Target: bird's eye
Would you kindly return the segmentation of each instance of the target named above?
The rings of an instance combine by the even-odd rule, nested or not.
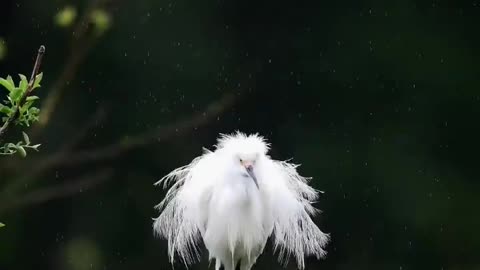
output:
[[[243,163],[243,159],[240,158],[239,160],[242,164]]]

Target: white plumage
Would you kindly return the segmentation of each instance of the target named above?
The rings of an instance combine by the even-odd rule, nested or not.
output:
[[[188,265],[200,259],[199,242],[203,241],[209,253],[209,258],[216,260],[215,269],[218,270],[222,264],[226,270],[234,270],[239,263],[241,270],[249,270],[263,251],[268,238],[272,237],[275,249],[279,252],[279,261],[286,263],[291,254],[295,256],[299,269],[304,269],[304,257],[310,255],[320,258],[326,254],[323,248],[328,241],[329,235],[322,232],[314,223],[311,218],[318,211],[311,205],[318,196],[318,192],[308,185],[308,179],[299,175],[294,164],[284,161],[272,160],[267,154],[270,146],[258,135],[248,135],[238,132],[232,135],[222,135],[218,140],[215,151],[205,150],[203,155],[196,158],[189,164],[173,171],[155,184],[163,184],[165,188],[172,184],[165,198],[157,207],[162,212],[153,225],[155,233],[168,240],[168,253],[173,264],[176,254]]]

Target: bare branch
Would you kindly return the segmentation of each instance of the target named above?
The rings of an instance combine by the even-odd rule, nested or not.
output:
[[[91,130],[94,126],[105,121],[107,114],[107,106],[99,106],[91,117],[86,122],[84,125],[76,130],[74,135],[70,137],[64,144],[59,151],[65,153],[74,149],[86,136],[87,132]]]
[[[0,142],[12,123],[16,120],[20,111],[20,109],[25,103],[27,98],[31,93],[33,89],[35,83],[35,79],[37,75],[40,68],[43,56],[45,52],[45,46],[41,45],[38,51],[37,55],[31,76],[29,83],[26,90],[23,94],[20,100],[16,106],[13,112],[7,120],[0,129]]]
[[[220,99],[210,104],[203,113],[198,113],[186,119],[177,121],[169,125],[160,127],[148,132],[134,136],[126,140],[120,140],[112,144],[96,149],[82,151],[68,154],[68,159],[62,155],[54,156],[49,160],[48,164],[44,164],[45,167],[69,166],[98,161],[106,160],[114,158],[135,148],[145,146],[152,143],[165,141],[183,132],[189,131],[207,124],[213,119],[215,119],[233,105],[237,97],[234,93],[228,93]]]
[[[63,159],[68,157],[72,150],[84,137],[88,130],[97,123],[105,118],[105,107],[99,107],[90,119],[86,123],[74,136],[69,137],[69,139],[58,151],[51,155],[38,160],[34,160],[26,166],[30,169],[24,171],[23,175],[5,186],[0,192],[5,198],[9,194],[16,193],[17,190],[28,183],[34,182],[40,175],[42,173],[48,170],[52,164],[53,160]],[[22,171],[26,167],[21,167],[19,163],[11,163],[9,169],[11,170]]]
[[[14,198],[21,187],[39,180],[41,174],[54,168],[58,168],[64,166],[74,166],[89,163],[103,161],[115,158],[135,148],[145,146],[154,142],[158,142],[165,141],[183,132],[189,131],[207,124],[213,119],[215,119],[233,105],[239,96],[233,93],[229,93],[212,103],[201,113],[196,114],[186,119],[178,121],[166,126],[160,127],[152,131],[146,132],[133,137],[128,140],[120,140],[112,144],[95,149],[76,152],[64,151],[60,151],[34,162],[32,167],[30,167],[27,173],[14,181],[7,184],[2,190],[0,194],[0,198]]]
[[[80,193],[100,184],[112,177],[113,171],[110,169],[105,169],[95,173],[82,176],[72,180],[66,180],[61,184],[39,189],[22,196],[18,199],[7,203],[0,206],[0,212],[5,212],[22,207],[44,203],[56,199],[67,197],[77,193]]]

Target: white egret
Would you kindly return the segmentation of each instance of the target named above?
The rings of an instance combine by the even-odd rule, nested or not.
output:
[[[203,241],[209,253],[209,258],[216,260],[215,269],[219,270],[222,264],[225,270],[235,270],[239,263],[241,270],[250,270],[263,250],[269,237],[273,239],[274,247],[279,253],[279,261],[286,263],[290,255],[295,256],[299,269],[304,269],[304,257],[310,255],[320,258],[326,254],[324,247],[329,239],[329,235],[322,232],[310,218],[319,211],[311,205],[318,196],[318,192],[308,185],[308,179],[299,175],[294,164],[284,161],[272,160],[267,154],[270,145],[259,135],[248,135],[238,132],[231,135],[222,135],[218,140],[215,151],[204,150],[204,154],[196,158],[189,164],[173,171],[155,184],[163,184],[165,188],[172,184],[164,199],[157,207],[162,212],[153,225],[155,233],[168,240],[168,251],[172,264],[177,254],[187,266],[200,259],[198,242]]]

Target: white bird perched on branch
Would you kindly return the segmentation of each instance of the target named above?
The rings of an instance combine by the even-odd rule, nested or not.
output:
[[[327,254],[323,249],[329,239],[329,235],[322,232],[310,218],[318,211],[311,205],[319,193],[307,184],[307,178],[300,176],[296,170],[297,165],[282,161],[272,160],[267,154],[270,145],[257,135],[248,135],[238,132],[232,135],[222,135],[218,140],[215,151],[205,150],[204,154],[196,158],[189,164],[173,171],[155,184],[164,184],[164,188],[173,183],[165,198],[157,207],[162,213],[155,220],[153,226],[156,233],[168,240],[168,253],[173,264],[175,255],[179,256],[187,266],[200,258],[199,243],[202,239],[209,253],[209,258],[216,260],[215,269],[219,270],[222,264],[225,270],[235,270],[239,263],[241,270],[250,270],[265,247],[268,238],[272,236],[275,249],[279,251],[279,260],[286,264],[290,255],[295,256],[299,269],[304,269],[304,257],[310,255],[320,258]]]

